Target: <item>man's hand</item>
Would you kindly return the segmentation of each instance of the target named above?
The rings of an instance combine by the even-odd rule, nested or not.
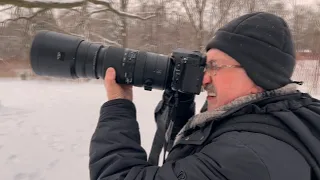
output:
[[[104,84],[106,89],[107,95],[108,100],[121,99],[127,99],[132,101],[133,97],[132,85],[121,85],[116,83],[116,72],[114,68],[110,67],[111,68],[108,68],[106,72]]]

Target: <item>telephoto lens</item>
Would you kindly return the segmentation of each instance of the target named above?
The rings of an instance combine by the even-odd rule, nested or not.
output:
[[[97,79],[104,78],[106,69],[112,66],[116,71],[116,81],[120,84],[128,84],[139,87],[143,86],[147,90],[156,89],[163,90],[170,86],[172,76],[173,66],[169,56],[154,53],[135,50],[126,48],[122,48],[111,46],[104,46],[100,44],[88,42],[76,36],[58,33],[51,31],[40,31],[35,37],[32,43],[30,54],[31,67],[36,74],[42,76],[47,76],[76,79],[77,78],[92,78]]]

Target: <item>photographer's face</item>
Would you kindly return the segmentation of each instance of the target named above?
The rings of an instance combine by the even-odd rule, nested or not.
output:
[[[207,92],[208,110],[209,111],[213,110],[230,102],[240,97],[262,91],[262,89],[256,86],[253,82],[247,75],[245,71],[236,60],[231,57],[225,53],[216,49],[212,49],[207,52],[207,68],[204,76],[203,83],[204,88]]]

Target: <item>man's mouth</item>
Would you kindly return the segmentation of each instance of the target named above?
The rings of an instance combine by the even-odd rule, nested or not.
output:
[[[217,93],[216,95],[216,90],[213,84],[210,84],[206,86],[205,89],[207,92],[208,97],[216,97]]]

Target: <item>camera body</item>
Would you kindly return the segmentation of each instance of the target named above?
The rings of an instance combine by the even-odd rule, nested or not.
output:
[[[171,89],[175,91],[178,91],[184,93],[198,94],[201,92],[202,82],[203,79],[206,62],[206,57],[202,55],[199,51],[190,51],[185,49],[179,48],[175,50],[174,50],[171,56],[174,65],[172,66],[174,67],[171,84]]]

